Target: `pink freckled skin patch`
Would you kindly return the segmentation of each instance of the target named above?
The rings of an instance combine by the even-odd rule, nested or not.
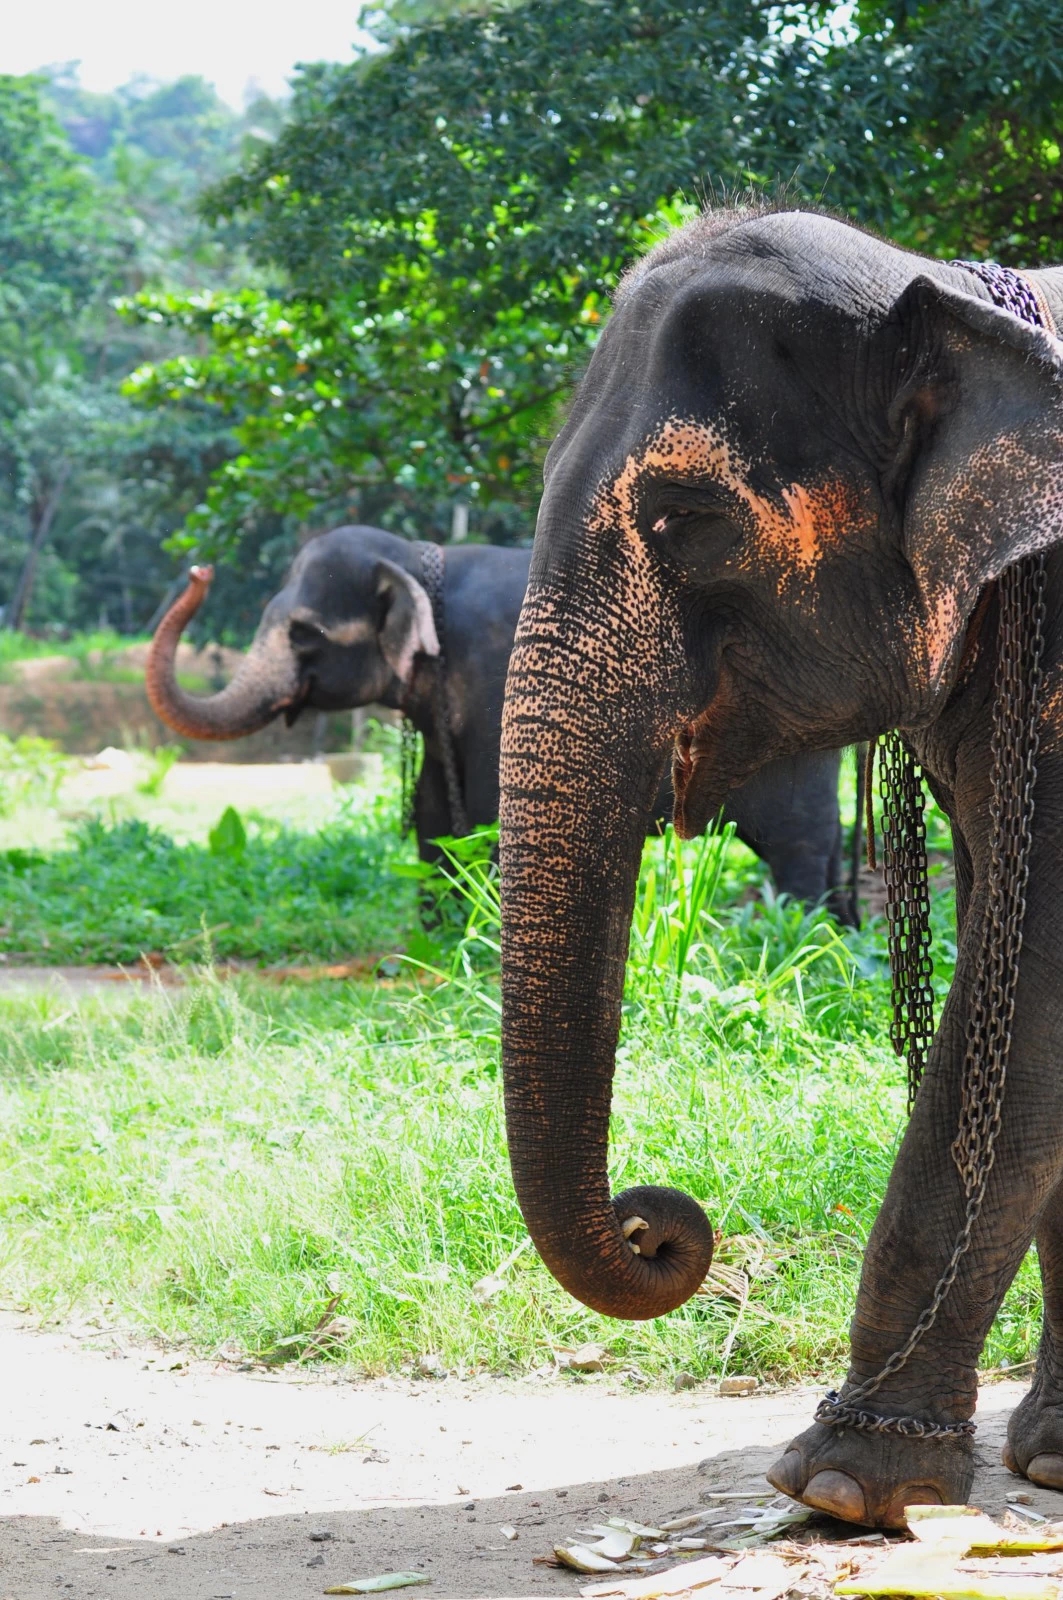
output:
[[[779,501],[759,493],[750,485],[750,463],[732,446],[719,426],[672,417],[638,450],[629,456],[620,472],[611,481],[601,485],[595,497],[592,527],[602,532],[617,530],[634,546],[640,543],[637,521],[638,490],[646,474],[667,475],[685,482],[709,482],[723,486],[735,497],[738,520],[746,524],[751,540],[742,564],[777,573],[779,593],[792,587],[809,589],[821,558],[838,543],[857,518],[851,492],[841,480],[831,479],[812,485],[792,483],[782,489]],[[668,518],[660,517],[652,528],[657,534],[665,530]]]

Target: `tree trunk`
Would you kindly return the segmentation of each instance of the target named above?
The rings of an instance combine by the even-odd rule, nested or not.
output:
[[[31,599],[39,558],[48,538],[72,469],[70,463],[63,463],[44,500],[31,535],[28,550],[5,617],[5,625],[13,631],[20,631]]]

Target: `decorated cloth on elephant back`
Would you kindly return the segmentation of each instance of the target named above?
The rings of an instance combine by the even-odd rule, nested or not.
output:
[[[901,1527],[906,1503],[963,1501],[971,1487],[978,1356],[998,1305],[1035,1234],[1045,1290],[1045,1326],[1034,1386],[1009,1423],[1008,1463],[1039,1484],[1063,1485],[1063,974],[1063,474],[1063,352],[1047,317],[1063,317],[1063,268],[1014,279],[992,270],[923,259],[822,214],[751,208],[708,213],[667,238],[628,273],[565,425],[550,451],[530,579],[510,666],[502,737],[503,1055],[509,1149],[518,1201],[547,1266],[574,1295],[608,1316],[662,1316],[697,1291],[711,1258],[712,1236],[702,1208],[687,1195],[647,1186],[613,1198],[608,1183],[609,1114],[633,890],[658,763],[672,746],[677,831],[693,837],[729,791],[785,753],[888,735],[886,846],[897,1013],[892,1033],[920,1085],[863,1261],[846,1382],[769,1474],[785,1492],[850,1521]],[[920,851],[920,772],[953,826],[958,928],[956,974],[930,1049],[925,874]]]

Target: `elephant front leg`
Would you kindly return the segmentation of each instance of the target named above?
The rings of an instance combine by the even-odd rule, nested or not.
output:
[[[905,1504],[965,1502],[973,1476],[973,1441],[962,1435],[926,1437],[927,1428],[963,1423],[972,1417],[976,1402],[978,1357],[998,1306],[1029,1245],[1038,1213],[1057,1179],[1063,1138],[1063,1097],[1057,1072],[1048,1070],[1063,1021],[1053,957],[1045,961],[1032,930],[1024,954],[1001,1129],[983,1209],[953,1285],[932,1324],[902,1366],[855,1403],[878,1420],[911,1419],[923,1429],[903,1432],[818,1423],[794,1440],[768,1477],[777,1488],[808,1504],[850,1521],[885,1527],[902,1527]],[[968,988],[962,980],[949,999],[920,1094],[868,1245],[851,1333],[853,1356],[842,1399],[876,1377],[902,1346],[930,1303],[963,1226],[966,1195],[950,1150],[958,1126]]]
[[[1037,1223],[1036,1238],[1044,1295],[1044,1320],[1036,1370],[1030,1390],[1011,1417],[1003,1457],[1006,1467],[1040,1486],[1063,1491],[1063,1179],[1050,1194]]]

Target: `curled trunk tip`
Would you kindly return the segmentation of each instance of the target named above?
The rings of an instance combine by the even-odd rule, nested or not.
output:
[[[264,727],[282,708],[293,703],[298,688],[294,663],[286,641],[275,637],[277,630],[255,642],[250,653],[231,683],[217,695],[204,697],[187,694],[177,683],[176,660],[182,633],[207,597],[214,575],[213,565],[192,566],[187,587],[168,609],[157,628],[149,650],[144,680],[149,701],[158,718],[178,733],[195,740],[225,740],[240,737]]]

